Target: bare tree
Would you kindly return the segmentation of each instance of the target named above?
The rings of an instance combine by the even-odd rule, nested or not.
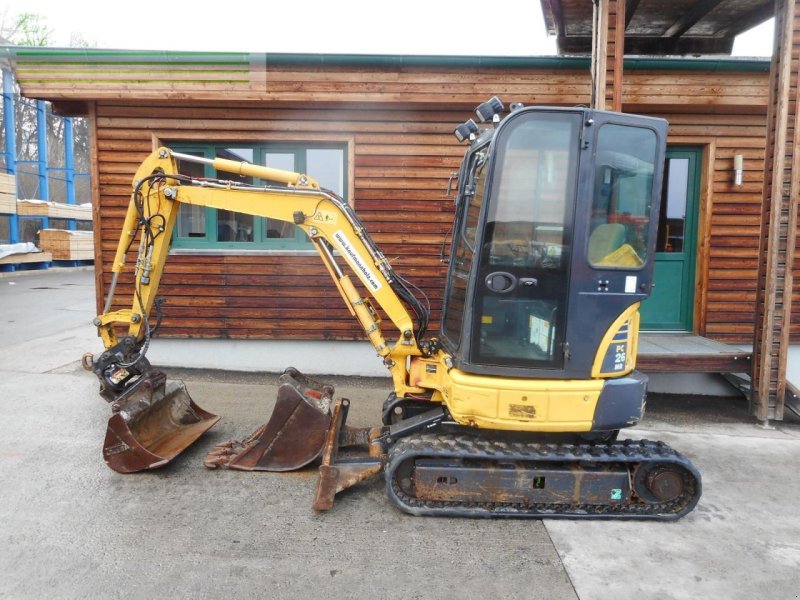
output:
[[[15,104],[18,190],[21,197],[40,197],[38,168],[32,163],[40,159],[45,159],[49,167],[58,169],[65,168],[65,128],[63,118],[53,115],[48,104],[46,118],[47,157],[39,157],[39,151],[37,121],[37,106],[35,101],[17,95]],[[33,13],[21,13],[9,20],[7,10],[0,22],[0,36],[15,45],[42,47],[49,45],[54,31],[48,27],[45,16]],[[74,123],[74,151],[76,172],[89,172],[88,130],[85,119],[75,118]],[[61,171],[53,171],[51,178],[51,198],[57,200],[65,200],[66,189]],[[92,45],[82,34],[73,32],[70,41],[70,46],[79,47],[88,47]]]
[[[6,25],[7,15],[3,16],[2,24],[0,24],[0,35],[7,40],[14,44],[24,46],[36,46],[40,47],[47,46],[54,30],[48,28],[46,22],[46,18],[39,14],[26,12],[16,15],[11,24]]]

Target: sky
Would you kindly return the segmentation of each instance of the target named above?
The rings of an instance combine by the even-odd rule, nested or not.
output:
[[[556,54],[555,39],[547,37],[538,0],[508,0],[496,4],[482,0],[405,0],[400,3],[348,0],[294,0],[287,2],[241,0],[222,4],[180,0],[153,4],[120,0],[20,0],[0,1],[0,19],[6,24],[13,23],[16,14],[30,12],[45,15],[48,28],[52,30],[51,45],[65,47],[76,34],[94,47],[113,49],[181,50],[316,53],[475,55],[522,56]],[[770,56],[772,47],[772,20],[740,36],[734,47],[734,56]]]

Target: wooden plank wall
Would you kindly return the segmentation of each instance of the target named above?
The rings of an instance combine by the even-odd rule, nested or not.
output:
[[[464,150],[452,137],[452,125],[467,116],[464,111],[429,111],[237,107],[198,105],[188,108],[148,104],[134,106],[105,102],[97,105],[97,137],[102,211],[101,232],[105,287],[111,279],[107,273],[128,201],[131,174],[151,147],[151,133],[164,142],[186,140],[265,140],[278,135],[289,140],[330,136],[333,130],[352,137],[355,154],[355,206],[375,240],[400,273],[422,288],[437,308],[432,318],[438,319],[445,270],[438,257],[452,218],[452,199],[445,198],[448,176],[457,168]],[[162,334],[180,336],[265,337],[276,339],[353,339],[361,334],[316,255],[261,254],[182,255],[170,257],[161,289],[167,300]],[[118,286],[118,299],[131,298],[130,283]]]
[[[746,115],[721,111],[710,114],[653,112],[654,116],[661,116],[670,122],[669,143],[698,146],[704,150],[699,203],[698,246],[695,299],[695,327],[698,332],[711,338],[729,342],[751,342],[757,282],[757,259],[761,204],[761,182],[763,175],[764,155],[765,117],[761,115]],[[736,153],[744,156],[743,185],[735,186],[733,180],[733,163]]]
[[[800,33],[800,3],[796,0],[777,0],[776,5],[776,33],[775,50],[769,82],[770,102],[767,124],[767,141],[763,191],[764,207],[762,212],[755,328],[755,350],[752,370],[755,413],[759,419],[783,419],[791,317],[794,308],[793,271],[795,263],[798,199],[800,192],[800,153],[797,148],[800,143],[800,117],[798,87],[800,72],[800,45],[797,40]]]
[[[605,105],[608,110],[620,111],[622,106],[624,44],[626,13],[626,0],[609,0],[608,27],[609,25],[606,70]]]
[[[444,198],[448,177],[457,167],[464,150],[451,135],[455,125],[470,117],[471,108],[496,93],[507,102],[569,105],[588,102],[589,78],[584,71],[512,69],[475,69],[464,71],[430,68],[326,68],[298,66],[267,71],[267,89],[258,100],[247,101],[236,95],[217,100],[155,100],[122,95],[94,103],[101,214],[98,239],[104,292],[111,278],[108,273],[128,197],[132,173],[151,149],[153,135],[163,142],[194,140],[351,139],[354,157],[354,204],[373,237],[401,274],[423,289],[434,305],[432,330],[437,330],[445,271],[438,258],[453,215],[452,198]],[[707,155],[701,218],[701,266],[698,270],[698,331],[724,341],[748,341],[752,336],[765,127],[767,74],[734,72],[723,73],[627,70],[625,76],[624,111],[662,116],[671,121],[670,142],[702,146]],[[361,335],[316,256],[272,254],[221,254],[171,256],[161,289],[167,299],[162,335],[287,339],[354,339]],[[745,184],[739,188],[733,187],[733,155],[745,154]],[[117,298],[130,298],[130,284],[121,283]]]

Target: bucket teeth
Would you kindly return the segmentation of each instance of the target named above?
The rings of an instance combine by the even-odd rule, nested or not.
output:
[[[331,419],[331,406],[334,391],[332,387],[313,380],[294,369],[289,369],[281,376],[276,404],[269,421],[242,441],[230,440],[216,445],[206,457],[204,464],[207,468],[215,469],[220,467],[240,470],[285,471],[298,469],[312,462],[321,454]]]
[[[228,467],[230,462],[238,455],[245,446],[240,442],[233,440],[229,440],[215,445],[212,451],[208,453],[203,463],[206,468],[213,469],[220,467]]]

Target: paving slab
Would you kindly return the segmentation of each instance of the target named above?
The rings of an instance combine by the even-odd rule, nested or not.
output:
[[[546,525],[581,600],[624,598],[676,600],[706,598],[783,600],[800,598],[800,514],[792,507],[800,494],[800,481],[793,475],[800,472],[800,425],[792,419],[768,430],[754,424],[747,415],[746,402],[729,399],[674,398],[665,396],[649,400],[650,412],[641,426],[626,432],[624,437],[661,439],[690,458],[703,475],[703,495],[696,509],[678,522],[669,523],[546,521]]]

